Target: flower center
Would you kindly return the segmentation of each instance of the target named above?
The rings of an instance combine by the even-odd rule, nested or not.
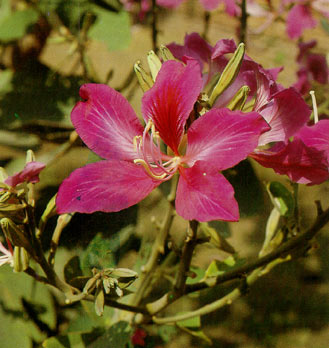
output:
[[[160,148],[161,143],[161,139],[158,132],[156,131],[152,120],[149,120],[145,128],[142,136],[135,136],[133,140],[134,146],[138,157],[134,161],[135,164],[138,164],[143,166],[147,174],[152,178],[157,180],[166,181],[170,179],[176,172],[178,167],[181,163],[181,157],[177,156],[171,157],[163,153]]]

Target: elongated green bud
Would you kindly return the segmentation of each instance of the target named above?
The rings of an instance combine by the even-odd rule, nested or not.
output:
[[[137,61],[134,66],[134,70],[136,74],[138,81],[143,91],[144,92],[145,92],[150,89],[153,85],[154,83],[150,74],[145,71],[141,66],[141,65],[140,61]]]
[[[232,84],[239,72],[240,67],[242,63],[245,51],[245,47],[244,43],[240,43],[232,57],[229,61],[220,77],[209,98],[209,103],[211,107],[220,95]]]
[[[247,87],[249,86],[242,86],[232,99],[227,106],[230,110],[242,110],[244,106],[251,88]]]
[[[33,151],[29,149],[28,151],[27,149],[26,159],[26,163],[32,162],[36,160],[35,155]]]
[[[22,272],[26,270],[29,266],[29,255],[25,249],[24,248],[15,246],[14,251],[14,271],[17,272]]]
[[[47,205],[47,206],[42,215],[40,219],[39,224],[37,235],[39,238],[42,233],[49,218],[55,215],[56,215],[56,195],[58,194],[55,194],[50,200]]]
[[[161,55],[164,61],[172,60],[176,60],[172,53],[171,52],[166,46],[162,45],[161,44],[160,49]]]
[[[159,71],[160,71],[162,63],[161,62],[159,58],[152,49],[148,54],[147,57],[148,64],[150,69],[153,81],[155,81],[156,78]]]

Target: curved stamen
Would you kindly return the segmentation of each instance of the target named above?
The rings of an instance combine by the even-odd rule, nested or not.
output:
[[[149,120],[145,128],[142,136],[135,136],[133,140],[134,148],[136,151],[138,158],[134,160],[134,164],[139,164],[143,166],[147,174],[152,178],[157,180],[166,181],[170,179],[175,173],[180,163],[180,157],[176,156],[171,158],[163,164],[162,158],[163,160],[164,156],[161,151],[160,142],[161,139],[158,132],[156,131],[152,120]],[[148,140],[147,137],[149,131],[151,131]],[[146,146],[149,145],[149,148]]]

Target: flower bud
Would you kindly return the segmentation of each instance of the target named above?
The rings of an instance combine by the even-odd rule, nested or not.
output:
[[[143,91],[144,92],[145,92],[150,89],[153,85],[154,83],[150,74],[145,71],[141,66],[141,65],[140,61],[137,61],[134,66],[134,70],[136,74],[138,81]]]
[[[248,97],[249,91],[250,93],[250,88],[247,86],[242,86],[232,99],[227,106],[230,110],[242,110]]]
[[[29,266],[29,255],[25,249],[24,248],[15,246],[14,251],[14,271],[17,272],[21,272],[26,270]]]
[[[152,49],[148,54],[147,57],[148,64],[150,69],[153,81],[155,81],[156,78],[159,71],[160,71],[162,64],[159,58]]]
[[[245,51],[245,45],[241,42],[226,66],[220,77],[209,98],[209,102],[210,106],[213,106],[218,97],[232,84],[239,72],[243,59]]]

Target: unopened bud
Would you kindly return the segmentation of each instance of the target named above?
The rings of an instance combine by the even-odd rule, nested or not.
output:
[[[250,93],[250,88],[247,86],[242,86],[232,99],[227,106],[230,110],[242,110],[248,97],[249,91]]]
[[[158,73],[160,71],[162,64],[159,58],[152,49],[148,54],[147,57],[148,65],[149,65],[153,81],[155,81]]]
[[[145,71],[142,67],[140,61],[137,61],[134,66],[134,70],[136,74],[138,81],[143,91],[144,92],[145,92],[150,89],[153,85],[154,83],[150,74]]]
[[[15,246],[14,251],[14,271],[17,272],[21,272],[26,270],[29,266],[29,255],[25,249],[24,248]]]
[[[33,151],[31,150],[27,150],[26,159],[26,163],[32,162],[36,161],[35,155]]]
[[[166,46],[162,45],[161,44],[160,49],[161,55],[164,61],[173,60],[175,60],[175,58],[171,52]]]
[[[232,57],[229,61],[220,77],[209,98],[209,102],[210,106],[213,106],[218,97],[232,84],[239,72],[243,59],[245,51],[245,45],[242,43],[240,43]]]

